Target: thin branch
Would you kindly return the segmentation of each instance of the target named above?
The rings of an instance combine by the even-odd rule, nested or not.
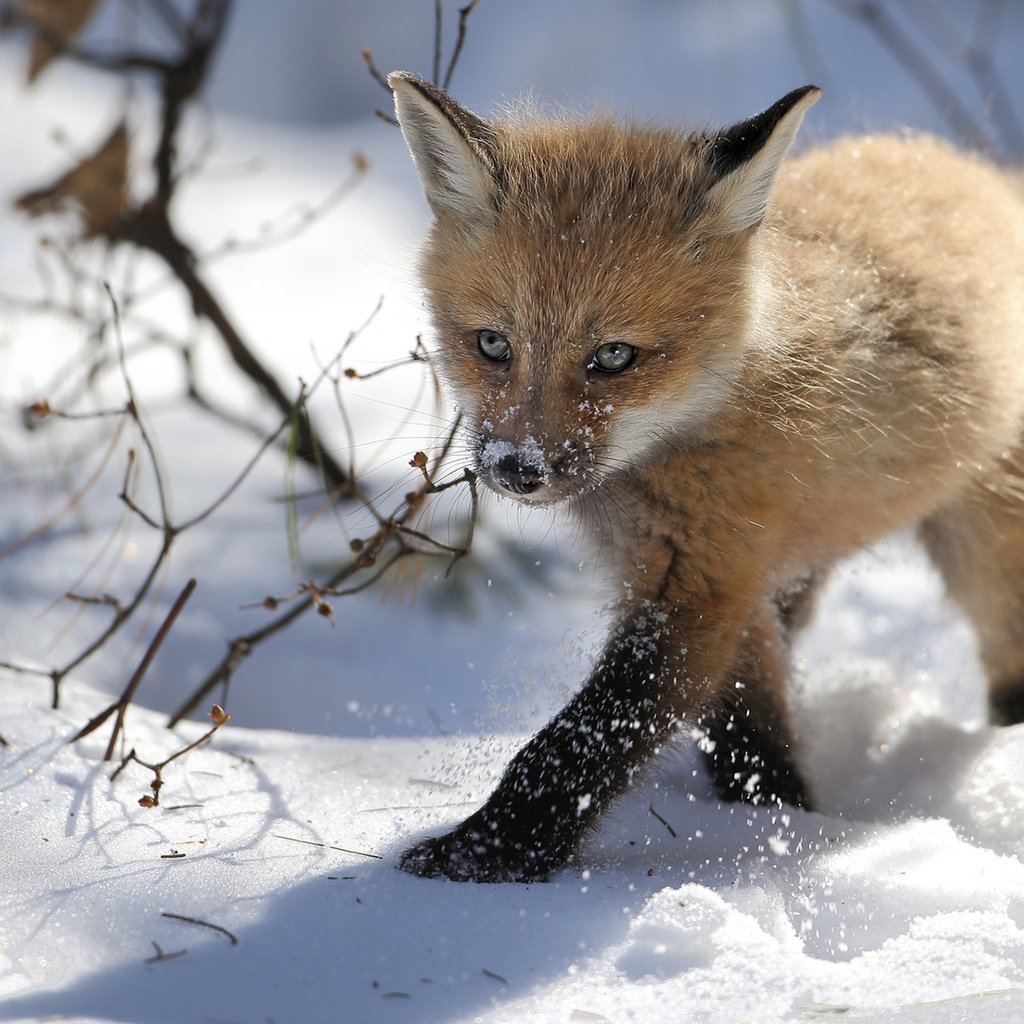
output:
[[[649,804],[649,814],[656,818],[666,829],[673,838],[678,838],[677,832],[665,818],[655,810],[653,803]]]
[[[312,607],[330,616],[326,595],[352,594],[373,585],[398,561],[413,556],[444,555],[452,564],[470,550],[477,511],[476,480],[470,472],[439,484],[435,482],[451,448],[452,434],[428,470],[424,455],[423,483],[388,516],[379,513],[347,467],[340,465],[321,442],[321,434],[309,416],[307,403],[315,387],[301,389],[297,400],[288,395],[236,327],[202,272],[207,260],[226,253],[289,239],[339,201],[367,165],[357,155],[356,172],[329,196],[270,237],[228,245],[201,258],[182,238],[171,215],[180,183],[194,168],[182,165],[179,153],[181,127],[205,85],[212,62],[223,38],[232,0],[196,0],[184,9],[167,0],[153,0],[152,13],[174,42],[168,56],[134,50],[100,54],[84,48],[61,46],[62,56],[124,77],[140,71],[157,77],[162,107],[150,159],[152,187],[146,197],[117,206],[111,219],[89,235],[109,242],[105,258],[115,267],[113,252],[150,252],[166,266],[170,283],[187,296],[198,323],[210,324],[241,373],[255,384],[283,416],[280,425],[268,434],[253,424],[241,424],[260,433],[261,445],[233,481],[210,503],[183,522],[172,521],[170,481],[129,372],[129,356],[152,345],[170,346],[185,362],[189,398],[229,418],[202,394],[191,365],[191,345],[168,336],[157,324],[140,345],[126,346],[122,334],[124,316],[144,299],[148,288],[134,289],[133,262],[126,265],[119,303],[106,279],[101,288],[74,243],[50,247],[41,270],[61,272],[60,279],[52,273],[43,307],[74,318],[85,330],[86,346],[53,377],[77,400],[116,365],[128,396],[107,456],[81,493],[72,497],[61,515],[75,508],[118,449],[124,424],[131,419],[138,434],[126,467],[120,495],[124,524],[134,516],[159,535],[159,549],[132,595],[126,599],[108,593],[68,594],[68,601],[112,608],[111,622],[67,664],[50,672],[0,662],[0,666],[51,679],[55,706],[61,681],[103,646],[149,600],[177,538],[218,511],[229,500],[267,449],[279,444],[283,432],[294,425],[294,454],[317,471],[330,495],[362,499],[377,523],[376,533],[324,583],[304,583],[293,606],[261,628],[228,643],[228,652],[206,682],[226,686],[236,668],[262,640],[281,630]],[[463,544],[444,543],[416,524],[429,496],[459,485],[470,488],[471,514]],[[80,730],[81,738],[116,716],[106,758],[112,758],[125,715],[152,660],[189,595],[183,592],[144,654],[122,697]],[[444,68],[442,0],[436,0],[433,78],[449,82],[463,48],[467,18],[478,0],[460,9],[457,42]],[[162,768],[211,736],[220,722],[204,736],[162,762],[148,765],[132,750],[114,774],[133,761],[154,772],[152,805],[158,802]],[[138,496],[142,462],[150,462],[158,508],[144,508]],[[331,380],[343,422],[347,422],[340,390],[339,354],[321,372],[319,380]],[[33,411],[59,419],[90,419],[115,412],[55,411],[43,402]],[[367,50],[363,57],[379,85],[388,87]],[[95,296],[102,295],[113,315],[96,316]],[[67,279],[71,298],[58,300],[58,285]],[[398,363],[425,361],[419,342],[409,359]],[[136,314],[131,324],[138,330],[143,322]],[[116,344],[110,345],[111,324]]]
[[[434,38],[431,82],[447,91],[462,53],[466,37],[468,19],[480,0],[471,0],[463,7],[459,9],[456,41],[442,79],[441,69],[443,61],[443,0],[434,0]],[[390,88],[385,77],[376,64],[371,50],[365,48],[360,52],[370,74],[377,83],[390,94]],[[398,126],[398,121],[392,116],[376,108],[373,113],[382,120],[394,126]]]
[[[212,727],[197,739],[176,751],[159,763],[151,763],[143,760],[133,747],[110,777],[113,782],[129,764],[134,762],[152,772],[154,777],[150,784],[152,795],[146,794],[139,799],[138,804],[145,808],[153,808],[159,806],[161,789],[164,783],[163,771],[169,764],[209,741],[218,730],[230,721],[230,717],[221,706],[215,704],[210,711],[210,716],[213,721]]]
[[[469,0],[468,4],[459,10],[457,37],[455,45],[443,80],[442,87],[446,92],[449,88],[452,78],[462,52],[466,36],[468,18],[478,3],[478,0]]]
[[[441,493],[459,485],[466,485],[470,490],[472,507],[465,542],[459,547],[440,545],[453,563],[470,552],[478,505],[475,474],[466,468],[460,477],[437,485],[428,477],[423,486],[405,498],[402,510],[380,522],[377,530],[368,540],[358,542],[354,558],[336,571],[322,584],[306,584],[294,594],[284,598],[266,598],[261,605],[275,611],[282,603],[299,598],[288,610],[262,627],[230,641],[225,655],[197,688],[170,717],[168,724],[172,728],[208,699],[215,689],[228,686],[236,670],[260,643],[279,633],[312,608],[322,607],[322,596],[349,596],[369,588],[400,560],[412,556],[437,554],[409,544],[402,534],[408,519],[419,512],[427,496]],[[347,588],[339,589],[344,582],[359,572],[369,568],[375,569],[366,580]],[[386,558],[380,557],[389,542],[398,545]],[[449,451],[455,429],[449,435],[445,451]]]
[[[364,48],[359,53],[366,64],[370,74],[379,85],[390,95],[391,91],[385,76],[379,69],[376,64],[371,50]]]
[[[323,219],[349,195],[370,169],[370,165],[366,156],[359,151],[353,155],[353,167],[349,176],[321,200],[313,205],[299,211],[293,222],[276,229],[268,228],[257,237],[246,239],[230,239],[211,252],[204,253],[200,259],[204,265],[227,255],[257,252],[270,247],[281,245],[297,238],[313,224]]]
[[[227,502],[247,478],[268,449],[272,447],[291,422],[290,418],[284,418],[277,428],[268,435],[236,477],[214,501],[192,517],[176,526],[177,533],[190,529],[213,515],[221,506]],[[305,395],[304,388],[296,401],[296,406],[304,400]]]
[[[1002,151],[1012,159],[1024,155],[1024,131],[1005,83],[999,72],[991,52],[996,42],[999,25],[1005,12],[1004,3],[982,3],[979,7],[974,41],[964,40],[941,13],[925,0],[903,0],[915,14],[917,22],[933,39],[937,47],[963,66],[973,78],[980,94],[989,109],[992,121],[1002,140]]]
[[[162,912],[161,916],[168,919],[203,927],[217,932],[225,936],[230,941],[231,945],[235,946],[239,944],[238,938],[226,928],[203,920],[188,916],[170,912]]]
[[[197,257],[178,237],[166,216],[166,211],[151,205],[141,208],[134,216],[118,225],[117,236],[153,253],[165,261],[188,295],[194,310],[214,326],[236,366],[262,390],[280,412],[290,414],[295,406],[276,379],[255,355],[221,305],[196,270]],[[340,487],[348,482],[346,474],[320,442],[318,433],[308,420],[300,424],[296,452],[298,459],[320,467],[329,486]]]
[[[129,409],[121,409],[123,418],[118,424],[107,448],[94,471],[76,491],[70,495],[63,506],[30,531],[0,549],[0,560],[8,557],[21,550],[49,532],[83,501],[104,473],[118,444],[125,422],[129,416]]]
[[[443,0],[434,0],[434,44],[432,81],[434,85],[440,85],[440,70],[442,55],[443,6]]]
[[[104,760],[112,760],[116,742],[122,728],[126,712],[145,674],[185,604],[196,587],[196,580],[191,578],[171,608],[150,644],[120,698],[85,724],[75,735],[70,742],[75,742],[87,736],[101,726],[115,712],[117,713],[113,730],[104,755]]]
[[[372,52],[365,48],[360,52],[372,78],[391,96],[391,90],[385,75],[378,68],[374,60]],[[397,128],[399,123],[395,117],[379,109],[374,109],[373,113],[376,117]]]
[[[144,960],[145,965],[150,965],[179,958],[187,955],[188,949],[183,949],[167,953],[163,951],[159,944],[151,940],[156,953],[152,956]]]
[[[953,89],[942,77],[917,44],[892,17],[890,11],[878,0],[830,0],[833,6],[851,18],[865,24],[882,44],[892,53],[903,68],[914,78],[955,133],[967,144],[977,150],[992,152],[996,147]]]
[[[293,837],[276,834],[271,834],[273,838],[279,839],[341,852],[348,854],[379,860],[385,859],[380,855],[349,849],[334,845]]]

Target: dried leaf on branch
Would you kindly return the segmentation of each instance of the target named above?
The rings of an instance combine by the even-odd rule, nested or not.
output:
[[[28,84],[32,84],[51,62],[58,55],[74,42],[90,19],[98,4],[98,0],[24,0],[22,15],[37,28],[30,52],[30,61],[27,77]]]
[[[37,217],[71,208],[83,218],[83,237],[109,236],[127,208],[127,186],[129,143],[127,123],[123,118],[95,152],[85,158],[75,167],[48,186],[23,194],[15,200],[15,206],[31,216]]]

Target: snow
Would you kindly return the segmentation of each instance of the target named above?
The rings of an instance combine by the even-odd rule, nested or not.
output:
[[[182,537],[148,617],[63,682],[61,707],[51,709],[48,679],[0,672],[0,1020],[102,1022],[271,1021],[420,1022],[734,1022],[840,1020],[921,1024],[1024,1019],[1024,729],[984,725],[983,681],[971,634],[908,539],[892,538],[839,570],[796,654],[796,706],[818,813],[723,806],[714,799],[690,737],[683,736],[612,813],[573,866],[546,884],[479,886],[408,877],[393,866],[410,841],[460,820],[486,795],[508,757],[582,679],[604,627],[600,568],[555,514],[492,503],[475,566],[445,582],[441,566],[405,587],[335,601],[335,625],[311,615],[252,656],[232,682],[229,723],[208,743],[166,766],[160,808],[140,807],[152,773],[101,761],[110,726],[75,744],[69,738],[122,689],[168,606],[190,575],[200,583],[152,666],[126,719],[127,742],[153,763],[203,734],[209,723],[187,722],[168,733],[165,718],[221,655],[225,638],[265,622],[262,597],[289,591],[310,572],[292,566],[280,503],[286,468],[270,457],[214,519]],[[308,379],[385,297],[352,356],[366,370],[407,352],[424,321],[411,270],[427,214],[398,134],[360,114],[327,129],[320,94],[304,128],[242,119],[277,112],[279,73],[262,84],[239,74],[245,41],[311,54],[287,79],[295,103],[342,78],[316,72],[337,55],[305,20],[337,6],[309,3],[291,37],[270,5],[253,0],[220,69],[207,133],[219,140],[212,177],[188,186],[189,235],[208,249],[323,200],[349,172],[353,151],[366,152],[374,168],[345,201],[288,246],[219,260],[214,283],[284,381]],[[805,76],[799,49],[768,4],[667,5],[544,6],[545,33],[528,31],[534,4],[480,6],[456,87],[479,110],[527,89],[577,106],[597,95],[652,116],[727,119],[755,112]],[[85,572],[90,585],[127,593],[151,555],[155,539],[137,523],[104,544],[116,524],[124,443],[86,502],[47,536],[0,564],[0,660],[47,668],[63,663],[104,620],[102,612],[50,604]],[[5,312],[0,331],[0,548],[67,499],[51,469],[86,427],[21,431],[17,414],[75,349],[69,327]],[[131,372],[159,443],[181,517],[204,506],[253,453],[255,441],[169,400],[179,381],[169,361],[140,359]],[[817,7],[813,24],[833,82],[811,117],[811,135],[892,119],[936,128],[935,115],[859,28]],[[0,165],[0,191],[7,198],[57,172],[64,158],[48,134],[58,124],[81,150],[105,133],[111,92],[91,77],[53,69],[33,92],[8,103],[0,138],[19,158]],[[377,482],[401,495],[416,479],[406,463],[447,421],[415,374],[354,383],[345,396],[358,439],[405,435],[390,448],[359,443],[353,454]],[[372,44],[381,63],[413,66],[424,45],[388,4],[351,22],[350,49]],[[36,258],[25,221],[3,214],[0,263],[4,294],[34,294]],[[363,512],[319,518],[302,536],[306,558],[321,565],[371,528]],[[256,405],[210,345],[201,354],[222,400],[247,413]],[[11,95],[21,56],[9,43],[0,52],[0,89]],[[182,310],[157,291],[152,316],[180,324]],[[566,47],[581,17],[594,28],[586,47]],[[458,497],[438,515],[458,534]]]
[[[682,794],[694,762],[684,748],[671,771],[627,799],[582,857],[587,869],[566,871],[544,886],[476,886],[416,879],[395,871],[392,858],[410,836],[455,820],[485,794],[496,770],[521,737],[336,738],[227,726],[215,743],[167,769],[162,810],[139,808],[149,775],[134,765],[110,784],[98,740],[68,746],[68,735],[107,700],[84,686],[57,712],[39,702],[36,683],[14,680],[1,693],[7,740],[1,809],[7,823],[0,881],[5,892],[0,1020],[33,1020],[65,1015],[76,1020],[179,1022],[184,1020],[519,1021],[586,1020],[802,1020],[840,1014],[855,1020],[1019,1020],[1024,1011],[1024,807],[1019,783],[1024,731],[964,730],[921,716],[915,730],[947,764],[938,776],[926,758],[903,776],[932,799],[927,817],[890,810],[866,817],[721,807],[698,780],[692,803]],[[129,726],[134,746],[163,754],[198,736],[203,727],[191,723],[170,736],[153,712],[133,708]],[[852,775],[865,767],[854,759],[844,765]]]

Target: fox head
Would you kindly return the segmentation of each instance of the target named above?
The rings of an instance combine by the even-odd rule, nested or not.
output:
[[[763,113],[722,132],[679,132],[613,124],[605,120],[488,122],[465,109],[432,85],[407,72],[389,75],[400,123],[435,219],[419,265],[438,337],[441,370],[471,430],[477,471],[490,488],[532,504],[549,504],[586,494],[611,474],[625,472],[666,447],[696,442],[729,398],[756,333],[759,270],[754,243],[779,167],[807,110],[821,94],[813,85],[792,92]]]

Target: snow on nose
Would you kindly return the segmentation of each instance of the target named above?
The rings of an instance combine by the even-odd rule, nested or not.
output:
[[[504,440],[489,440],[482,446],[479,457],[479,465],[499,486],[513,494],[531,494],[547,483],[549,470],[542,448],[534,437],[528,436],[520,446]]]

